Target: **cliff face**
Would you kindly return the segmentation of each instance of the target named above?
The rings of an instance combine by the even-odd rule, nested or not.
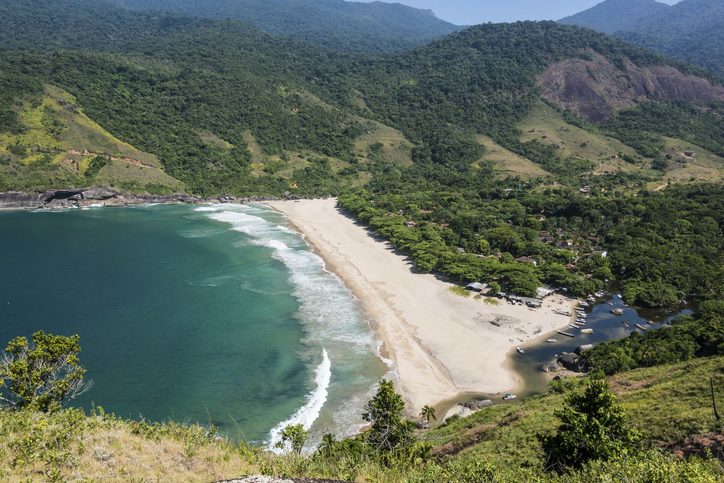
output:
[[[572,111],[590,121],[597,122],[603,121],[611,117],[621,110],[633,107],[638,102],[644,100],[679,101],[688,101],[698,104],[705,104],[714,101],[724,101],[724,88],[706,79],[683,73],[672,66],[652,66],[640,67],[627,60],[622,67],[618,67],[599,54],[592,54],[591,61],[578,58],[564,60],[553,64],[536,80],[543,98],[561,107]]]

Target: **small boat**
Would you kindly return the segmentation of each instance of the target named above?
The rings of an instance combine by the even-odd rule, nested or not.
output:
[[[558,342],[557,339],[553,338],[551,338],[546,340],[547,343],[554,343]]]
[[[562,331],[558,330],[560,331],[557,331],[558,334],[573,338],[576,336],[573,334]]]
[[[625,327],[629,327],[630,325],[630,323],[626,321],[622,321],[622,323]]]
[[[622,299],[622,295],[619,293],[620,294],[616,294],[616,296],[618,299]]]
[[[635,326],[642,331],[647,331],[650,329],[642,325],[637,323]]]
[[[593,334],[593,329],[587,328],[589,329],[583,329],[581,330],[581,334]]]
[[[648,323],[648,324],[653,326],[654,324],[655,326],[655,322],[650,320],[646,322]]]
[[[516,347],[516,351],[520,354],[522,355],[525,354],[525,350],[520,347]]]
[[[509,393],[503,397],[503,400],[507,400],[505,401],[516,399],[517,397],[515,394]]]
[[[610,312],[614,315],[620,316],[624,314],[624,313],[623,309],[619,308],[614,308],[616,309],[612,309]]]
[[[582,301],[578,304],[583,307],[588,307],[590,304],[589,303],[585,301]]]

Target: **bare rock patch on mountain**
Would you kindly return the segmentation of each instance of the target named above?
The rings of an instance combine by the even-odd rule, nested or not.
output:
[[[625,59],[621,68],[599,54],[592,54],[592,59],[571,58],[551,64],[537,80],[543,98],[590,121],[600,122],[610,118],[621,110],[633,107],[637,102],[645,100],[678,101],[688,101],[698,104],[724,100],[724,87],[713,84],[710,80],[692,75],[686,74],[671,66],[638,66],[629,60]]]

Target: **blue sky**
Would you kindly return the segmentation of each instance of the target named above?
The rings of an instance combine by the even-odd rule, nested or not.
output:
[[[555,20],[588,9],[603,0],[382,0],[388,3],[401,3],[419,8],[432,9],[438,17],[459,25],[469,25],[489,22],[507,22],[519,20],[541,20],[546,19]],[[674,4],[679,0],[659,0],[663,3]],[[355,0],[359,1],[374,1],[372,0]]]

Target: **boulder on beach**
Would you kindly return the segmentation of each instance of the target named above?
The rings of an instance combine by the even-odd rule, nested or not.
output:
[[[552,373],[559,372],[563,369],[558,363],[555,359],[543,366],[543,371],[547,373]]]
[[[573,353],[564,352],[558,357],[557,362],[561,365],[568,370],[578,372],[582,371],[580,358],[577,354]]]
[[[109,199],[114,198],[119,194],[112,190],[104,188],[92,188],[82,192],[83,199],[88,200],[105,200]]]
[[[462,405],[471,410],[475,411],[483,408],[493,406],[493,401],[489,399],[483,400],[476,400],[467,402]]]

